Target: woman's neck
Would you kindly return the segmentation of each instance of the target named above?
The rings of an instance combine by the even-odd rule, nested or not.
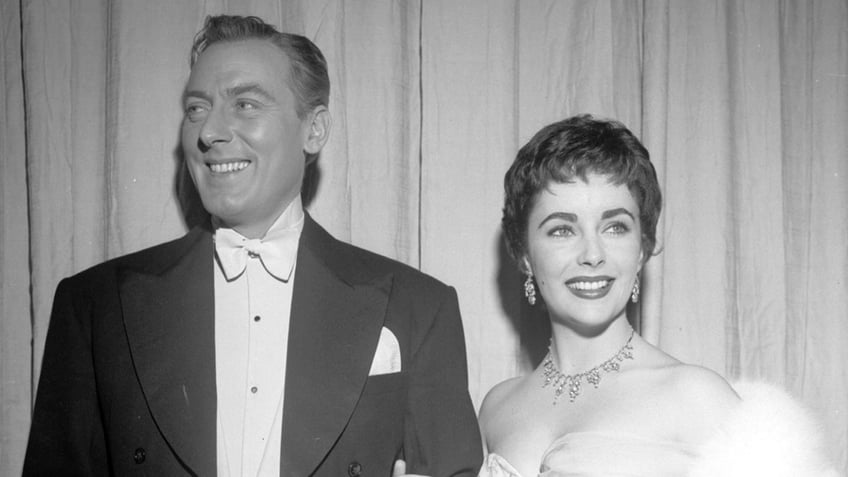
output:
[[[603,329],[590,332],[579,332],[565,324],[552,323],[552,335],[550,349],[552,360],[563,374],[572,374],[584,372],[600,364],[614,356],[625,344],[632,335],[633,331],[624,313],[622,315]]]

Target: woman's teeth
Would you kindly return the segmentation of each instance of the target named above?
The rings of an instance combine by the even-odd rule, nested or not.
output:
[[[579,290],[595,290],[600,289],[605,287],[609,284],[609,280],[601,280],[603,281],[581,282],[577,282],[569,284],[568,283],[568,287]]]

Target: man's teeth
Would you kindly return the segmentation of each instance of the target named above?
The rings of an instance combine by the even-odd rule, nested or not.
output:
[[[602,281],[582,282],[575,282],[568,285],[571,288],[582,290],[595,290],[606,287],[610,282],[607,280],[600,280]]]
[[[249,165],[249,161],[240,161],[236,162],[213,164],[209,165],[211,171],[215,173],[223,173],[239,171],[245,168]]]

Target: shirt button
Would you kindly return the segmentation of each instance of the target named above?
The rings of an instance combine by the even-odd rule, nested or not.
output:
[[[262,318],[258,315],[255,315],[257,316],[253,316],[255,317],[253,318],[255,322],[259,322],[261,319]]]
[[[146,459],[146,452],[144,448],[138,448],[134,451],[133,458],[134,462],[137,464],[142,464]]]
[[[254,386],[250,388],[251,393],[255,393],[254,394],[258,392],[258,387]]]
[[[356,462],[353,462],[349,464],[348,469],[348,473],[349,477],[357,477],[361,476],[362,471],[362,467],[360,463]]]

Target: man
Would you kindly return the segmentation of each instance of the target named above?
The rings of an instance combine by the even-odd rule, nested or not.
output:
[[[433,475],[476,475],[482,456],[477,424],[467,390],[464,339],[454,290],[408,267],[333,239],[303,211],[300,194],[306,164],[316,158],[330,134],[329,81],[323,55],[307,38],[279,33],[255,17],[210,17],[193,45],[191,74],[184,95],[185,116],[180,137],[187,166],[210,220],[177,240],[101,264],[61,282],[56,293],[25,464],[24,475],[281,475],[285,476],[392,475],[395,461],[405,461],[408,472]]]

